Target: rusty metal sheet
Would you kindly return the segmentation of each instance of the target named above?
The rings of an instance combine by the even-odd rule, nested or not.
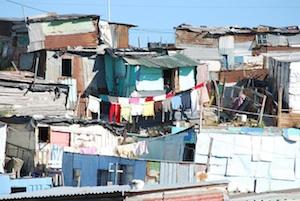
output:
[[[72,47],[80,46],[87,47],[96,47],[98,44],[98,34],[94,32],[90,33],[71,34],[67,35],[50,35],[45,37],[45,48],[48,49],[52,49],[65,48],[69,46]]]
[[[118,39],[118,43],[117,48],[127,48],[129,47],[129,43],[128,28],[129,30],[128,26],[120,25],[118,25],[117,28]]]
[[[231,83],[236,82],[244,78],[255,77],[258,79],[262,79],[266,76],[268,72],[267,69],[250,69],[248,70],[240,70],[224,71],[220,71],[219,74],[219,80],[224,80],[225,77],[226,79],[226,83]]]

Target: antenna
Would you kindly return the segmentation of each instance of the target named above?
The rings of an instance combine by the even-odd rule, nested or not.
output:
[[[107,0],[107,6],[108,18],[109,23],[111,20],[111,0]]]

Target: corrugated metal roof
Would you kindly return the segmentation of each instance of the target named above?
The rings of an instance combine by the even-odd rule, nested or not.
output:
[[[104,194],[115,193],[122,193],[131,189],[129,185],[125,185],[121,186],[117,185],[112,185],[114,186],[104,186],[98,187],[100,186],[88,187],[56,187],[51,189],[39,191],[22,193],[17,193],[8,195],[4,195],[0,196],[0,200],[24,199],[29,198],[39,198],[56,197],[69,196],[90,195]]]
[[[29,23],[42,22],[46,22],[56,20],[70,20],[86,18],[99,19],[99,15],[85,14],[67,14],[59,15],[56,13],[48,13],[47,15],[43,15],[35,16],[28,17],[28,21]]]
[[[162,185],[158,184],[158,185],[145,184],[144,188],[140,190],[130,190],[130,192],[138,192],[157,191],[168,190],[181,189],[194,188],[201,187],[205,187],[219,185],[228,185],[229,181],[227,180],[216,180],[212,181],[204,181],[196,183],[191,184],[166,184]]]
[[[123,57],[123,58],[128,64],[133,65],[139,65],[149,67],[164,68],[168,68],[187,67],[193,67],[198,65],[199,64],[187,56],[180,54],[176,54],[171,56],[165,55],[167,56],[149,57],[141,57],[137,58],[127,57]]]
[[[185,45],[179,45],[176,47],[182,48],[184,49],[180,52],[183,54],[197,61],[206,60],[221,60],[222,58],[219,52],[218,48],[208,48],[203,46],[199,46],[191,45],[183,44]]]

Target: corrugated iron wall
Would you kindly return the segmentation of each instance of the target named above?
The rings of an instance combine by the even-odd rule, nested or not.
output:
[[[204,171],[205,167],[205,165],[196,164],[190,163],[166,162],[148,161],[147,161],[147,166],[145,182],[149,184],[173,185],[178,184],[187,184],[196,183],[197,181],[196,173],[199,172]]]

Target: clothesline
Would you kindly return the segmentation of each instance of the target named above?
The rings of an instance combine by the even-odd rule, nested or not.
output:
[[[114,121],[119,123],[123,119],[131,123],[133,116],[154,117],[158,113],[162,113],[162,121],[165,121],[165,113],[169,114],[168,117],[170,118],[170,114],[177,110],[183,111],[187,109],[191,109],[193,113],[199,110],[199,102],[200,98],[205,102],[209,101],[208,91],[206,87],[205,82],[203,82],[190,89],[176,94],[174,93],[170,93],[157,96],[150,96],[142,98],[140,97],[117,97],[105,95],[101,95],[100,98],[92,97],[89,99],[94,103],[89,104],[89,108],[91,112],[100,111],[100,106],[99,102],[105,102],[109,104],[109,122]]]
[[[175,92],[170,92],[166,94],[155,96],[137,97],[139,96],[129,97],[122,97],[106,95],[100,95],[100,100],[105,102],[118,103],[122,104],[123,103],[127,103],[128,99],[130,104],[131,103],[135,104],[153,101],[163,101],[163,100],[171,98],[175,96],[179,96],[184,93],[194,90],[198,90],[205,86],[206,84],[206,82],[202,82],[191,88],[180,92],[174,93]]]

